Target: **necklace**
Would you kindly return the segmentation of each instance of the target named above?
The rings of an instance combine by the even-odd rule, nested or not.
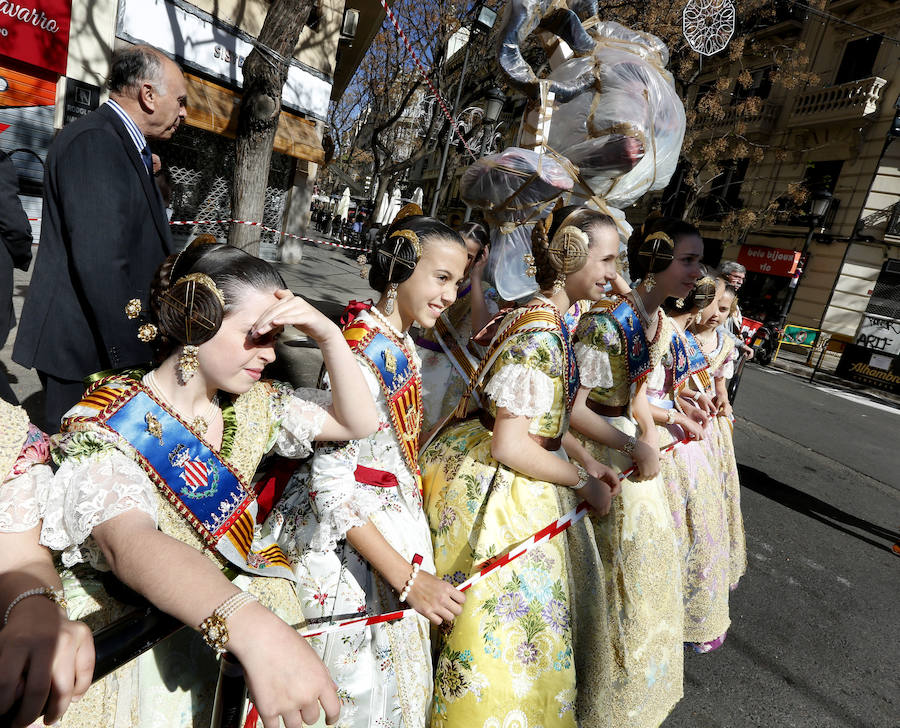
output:
[[[205,434],[209,427],[209,423],[216,414],[218,409],[218,395],[216,394],[210,402],[208,406],[202,415],[196,415],[188,421],[191,429],[201,436]],[[177,413],[182,414],[180,410],[174,405],[161,388],[156,379],[155,374],[155,370],[147,373],[144,377],[144,381],[154,392],[160,396],[169,407]]]
[[[395,334],[402,339],[404,337],[404,333],[400,332],[384,314],[374,306],[373,306],[367,310],[381,323],[385,325]]]

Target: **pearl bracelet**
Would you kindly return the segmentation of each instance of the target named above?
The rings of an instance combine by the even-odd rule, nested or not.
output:
[[[6,609],[3,618],[3,628],[7,625],[10,614],[15,606],[25,599],[34,596],[44,596],[52,601],[64,611],[68,610],[63,590],[44,586],[31,589],[24,592],[15,597],[9,604]]]
[[[676,414],[676,410],[673,408],[668,410],[666,417],[666,423],[670,425],[675,424]]]
[[[206,644],[220,654],[224,653],[230,637],[227,626],[226,620],[241,608],[252,602],[257,601],[257,596],[244,591],[240,591],[229,598],[213,611],[213,613],[198,626],[202,637]]]
[[[401,603],[406,602],[408,596],[421,568],[421,565],[423,561],[423,556],[419,554],[415,554],[412,560],[412,570],[411,574],[399,596],[399,600]]]

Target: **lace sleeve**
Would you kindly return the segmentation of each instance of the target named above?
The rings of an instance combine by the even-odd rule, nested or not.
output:
[[[63,564],[67,567],[90,559],[80,547],[89,537],[94,527],[127,511],[135,509],[145,513],[157,522],[157,497],[154,485],[136,462],[118,449],[111,448],[84,458],[65,458],[54,478],[46,503],[40,542],[54,550],[63,551]]]
[[[275,451],[284,457],[298,459],[308,456],[312,451],[312,443],[320,433],[332,400],[331,393],[326,391],[304,388],[288,394],[285,398],[285,404],[275,445]]]
[[[317,517],[317,527],[311,537],[309,546],[312,550],[321,551],[333,550],[349,529],[366,524],[371,514],[381,509],[381,502],[373,491],[377,489],[357,483],[355,474],[361,451],[364,440],[341,443],[328,443],[317,448],[310,467],[309,496]],[[379,429],[391,426],[378,380],[365,364],[360,363],[364,378],[375,401],[380,423]],[[371,435],[367,440],[371,441],[376,435]]]
[[[491,378],[484,391],[494,402],[497,406],[506,408],[514,415],[533,417],[551,410],[554,402],[554,389],[553,380],[542,371],[522,364],[507,364],[497,371]]]
[[[43,514],[43,510],[53,477],[52,469],[46,464],[36,463],[20,474],[11,476],[0,488],[0,532],[19,532],[26,531],[38,525]]]
[[[578,372],[581,385],[592,389],[596,388],[611,389],[615,383],[607,351],[594,348],[579,341],[575,345],[574,349],[579,368]]]

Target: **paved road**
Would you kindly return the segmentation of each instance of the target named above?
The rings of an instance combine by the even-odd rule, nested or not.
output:
[[[748,367],[737,398],[735,442],[742,483],[742,494],[750,567],[731,600],[732,627],[723,649],[707,655],[686,654],[685,696],[663,728],[783,728],[898,728],[900,724],[900,560],[888,550],[892,541],[900,539],[899,410],[880,408],[801,383],[797,378]]]

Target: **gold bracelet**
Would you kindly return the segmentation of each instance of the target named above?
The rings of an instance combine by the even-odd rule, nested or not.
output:
[[[203,639],[218,654],[224,653],[230,637],[227,626],[226,620],[241,608],[252,602],[257,601],[257,597],[245,591],[241,591],[229,598],[213,611],[213,613],[198,626]]]
[[[675,424],[676,414],[676,410],[673,408],[668,410],[666,417],[666,423],[670,425]]]
[[[630,456],[633,454],[637,443],[637,438],[634,436],[629,436],[624,446],[619,450],[624,454]]]
[[[44,586],[31,589],[24,592],[15,597],[9,604],[6,609],[3,618],[3,628],[7,625],[10,614],[15,606],[25,599],[34,596],[43,596],[51,600],[65,612],[67,609],[67,605],[64,593],[62,589],[56,589]]]

